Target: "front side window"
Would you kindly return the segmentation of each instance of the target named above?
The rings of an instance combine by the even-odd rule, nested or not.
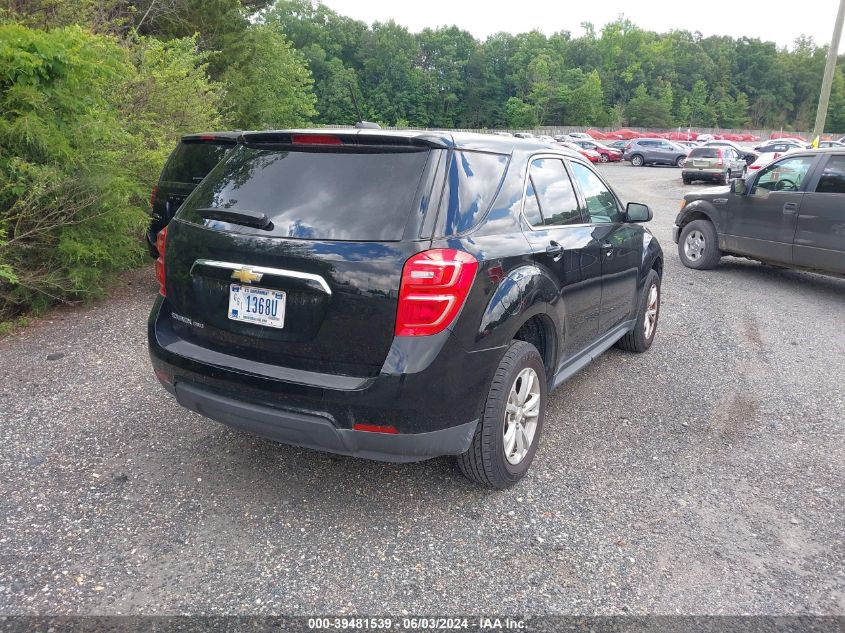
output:
[[[822,174],[816,189],[816,193],[834,193],[841,194],[845,193],[845,156],[841,155],[837,155],[830,158]]]
[[[814,159],[811,155],[781,160],[762,169],[752,189],[751,194],[758,197],[767,197],[773,191],[798,191]]]
[[[566,170],[562,160],[554,158],[535,159],[531,164],[524,208],[526,218],[532,226],[557,226],[581,223],[582,219],[573,185]]]
[[[623,221],[622,215],[614,195],[604,183],[591,169],[580,163],[571,162],[574,176],[580,187],[586,201],[586,206],[590,223],[616,223]]]

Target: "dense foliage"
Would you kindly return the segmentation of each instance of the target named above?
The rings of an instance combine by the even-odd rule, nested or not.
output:
[[[364,96],[367,117],[386,123],[430,127],[488,128],[501,127],[528,128],[538,125],[572,125],[670,127],[674,126],[809,130],[813,124],[826,51],[807,38],[797,38],[792,51],[752,38],[707,37],[684,31],[659,34],[639,28],[626,19],[618,19],[597,32],[590,24],[577,39],[564,30],[548,37],[539,32],[494,35],[481,42],[454,26],[413,33],[392,22],[367,24],[339,15],[325,6],[306,0],[279,0],[261,15],[266,23],[277,26],[309,60],[318,100],[318,123],[350,123],[356,120],[347,85]],[[827,129],[845,133],[845,77],[842,66],[837,69]]]
[[[565,29],[549,37],[539,32],[494,35],[482,41],[454,26],[413,33],[391,21],[366,25],[310,0],[0,0],[0,321],[57,300],[80,299],[100,294],[109,273],[142,261],[141,237],[147,217],[149,191],[179,134],[217,128],[260,128],[354,123],[356,100],[367,119],[395,126],[479,128],[531,128],[539,125],[763,128],[810,129],[813,120],[826,51],[811,40],[800,37],[790,51],[756,39],[715,37],[680,31],[656,35],[621,18],[575,39]],[[845,75],[837,68],[827,128],[845,133]]]
[[[229,127],[280,127],[306,124],[315,113],[310,75],[303,57],[278,32],[252,26],[246,18],[247,10],[238,0],[151,0],[147,4],[117,0],[15,0],[0,11],[0,321],[59,300],[83,299],[100,294],[110,273],[144,261],[141,237],[147,224],[150,189],[180,134]]]

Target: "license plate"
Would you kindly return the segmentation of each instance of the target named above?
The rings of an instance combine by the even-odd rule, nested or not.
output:
[[[230,284],[228,318],[232,320],[246,322],[276,328],[284,328],[286,294],[281,291],[235,284]]]

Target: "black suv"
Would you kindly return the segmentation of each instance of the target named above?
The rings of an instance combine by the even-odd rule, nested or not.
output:
[[[411,132],[306,130],[244,133],[239,143],[191,194],[161,235],[156,267],[161,289],[148,322],[149,345],[156,376],[182,405],[215,420],[283,442],[348,455],[398,462],[416,461],[441,455],[457,455],[463,473],[482,484],[503,488],[521,479],[531,463],[542,431],[546,394],[614,344],[639,353],[650,347],[658,321],[663,257],[657,240],[639,224],[652,218],[648,206],[632,203],[625,209],[605,181],[578,155],[534,141],[487,135]]]
[[[736,180],[730,187],[714,188],[685,196],[682,208],[676,219],[674,236],[682,263],[693,269],[709,269],[715,267],[723,255],[736,255],[774,264],[845,276],[845,147],[820,150],[793,151],[742,180]]]
[[[165,164],[158,182],[152,189],[150,198],[151,212],[151,221],[147,233],[147,246],[151,256],[157,259],[156,239],[158,232],[168,224],[181,204],[193,190],[230,149],[235,148],[240,132],[215,132],[182,136]]]

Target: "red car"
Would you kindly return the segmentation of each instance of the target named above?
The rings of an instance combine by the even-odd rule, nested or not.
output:
[[[585,148],[581,145],[582,142],[575,141],[573,142],[565,142],[559,143],[572,151],[576,151],[593,163],[604,162],[600,153],[594,150]],[[594,144],[587,141],[582,141],[585,143]]]
[[[599,161],[604,163],[609,162],[617,162],[622,160],[623,152],[617,149],[596,141],[581,141],[577,140],[573,142],[585,150],[590,150],[599,154]]]

